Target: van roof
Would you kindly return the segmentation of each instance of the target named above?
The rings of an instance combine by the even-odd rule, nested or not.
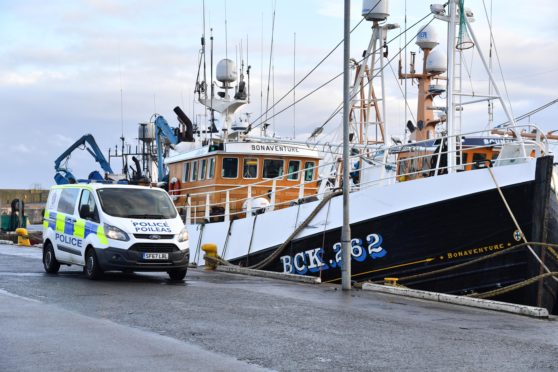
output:
[[[55,189],[74,188],[96,190],[102,188],[118,188],[139,189],[158,189],[164,191],[163,189],[156,187],[135,185],[121,184],[96,183],[95,183],[78,183],[74,184],[55,185],[50,188]]]

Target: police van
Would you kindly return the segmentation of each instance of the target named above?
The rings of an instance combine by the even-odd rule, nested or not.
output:
[[[61,264],[83,266],[85,275],[91,279],[97,279],[106,271],[166,271],[172,280],[181,280],[185,277],[189,260],[189,244],[187,230],[167,192],[158,188],[116,184],[91,183],[62,185],[51,187],[45,210],[43,226],[43,263],[46,273],[58,273]]]

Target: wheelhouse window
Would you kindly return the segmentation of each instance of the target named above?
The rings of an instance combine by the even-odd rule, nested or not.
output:
[[[190,180],[190,162],[186,162],[183,166],[183,173],[182,182],[189,182]]]
[[[207,179],[212,179],[214,178],[215,170],[215,158],[213,157],[209,159],[209,164],[208,175]]]
[[[238,176],[238,158],[225,157],[222,161],[222,177],[225,178],[237,178]]]
[[[192,164],[192,176],[191,180],[194,181],[196,181],[198,178],[198,161],[193,161]]]
[[[284,160],[272,159],[264,159],[263,168],[263,178],[274,178],[279,177],[283,175],[283,172]]]
[[[258,159],[256,158],[244,158],[243,163],[243,178],[250,179],[252,179],[257,178],[258,170]]]
[[[309,182],[307,181],[312,181],[314,177],[314,171],[315,163],[313,162],[305,162],[304,170],[305,168],[304,177],[304,181]]]
[[[475,169],[486,168],[487,164],[486,159],[487,161],[487,157],[485,153],[473,153],[473,158],[472,163],[473,161],[473,167],[471,168]]]
[[[206,178],[207,170],[207,159],[203,159],[201,160],[200,175],[200,180],[204,180]]]
[[[290,160],[288,164],[288,174],[287,179],[290,180],[297,180],[299,179],[300,161],[296,160]]]

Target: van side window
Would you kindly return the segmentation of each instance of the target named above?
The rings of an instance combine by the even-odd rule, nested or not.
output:
[[[62,213],[69,214],[73,214],[75,206],[78,196],[80,190],[76,188],[67,188],[62,190],[57,210]]]
[[[89,190],[83,190],[78,210],[81,218],[89,220],[96,222],[100,222],[94,198]]]

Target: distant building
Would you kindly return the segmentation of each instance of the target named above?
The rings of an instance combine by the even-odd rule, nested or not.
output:
[[[42,224],[43,212],[48,196],[49,190],[44,190],[37,188],[35,189],[0,189],[0,215],[10,215],[12,211],[11,206],[12,201],[16,199],[23,200],[25,209],[25,214],[28,218],[28,224]]]

